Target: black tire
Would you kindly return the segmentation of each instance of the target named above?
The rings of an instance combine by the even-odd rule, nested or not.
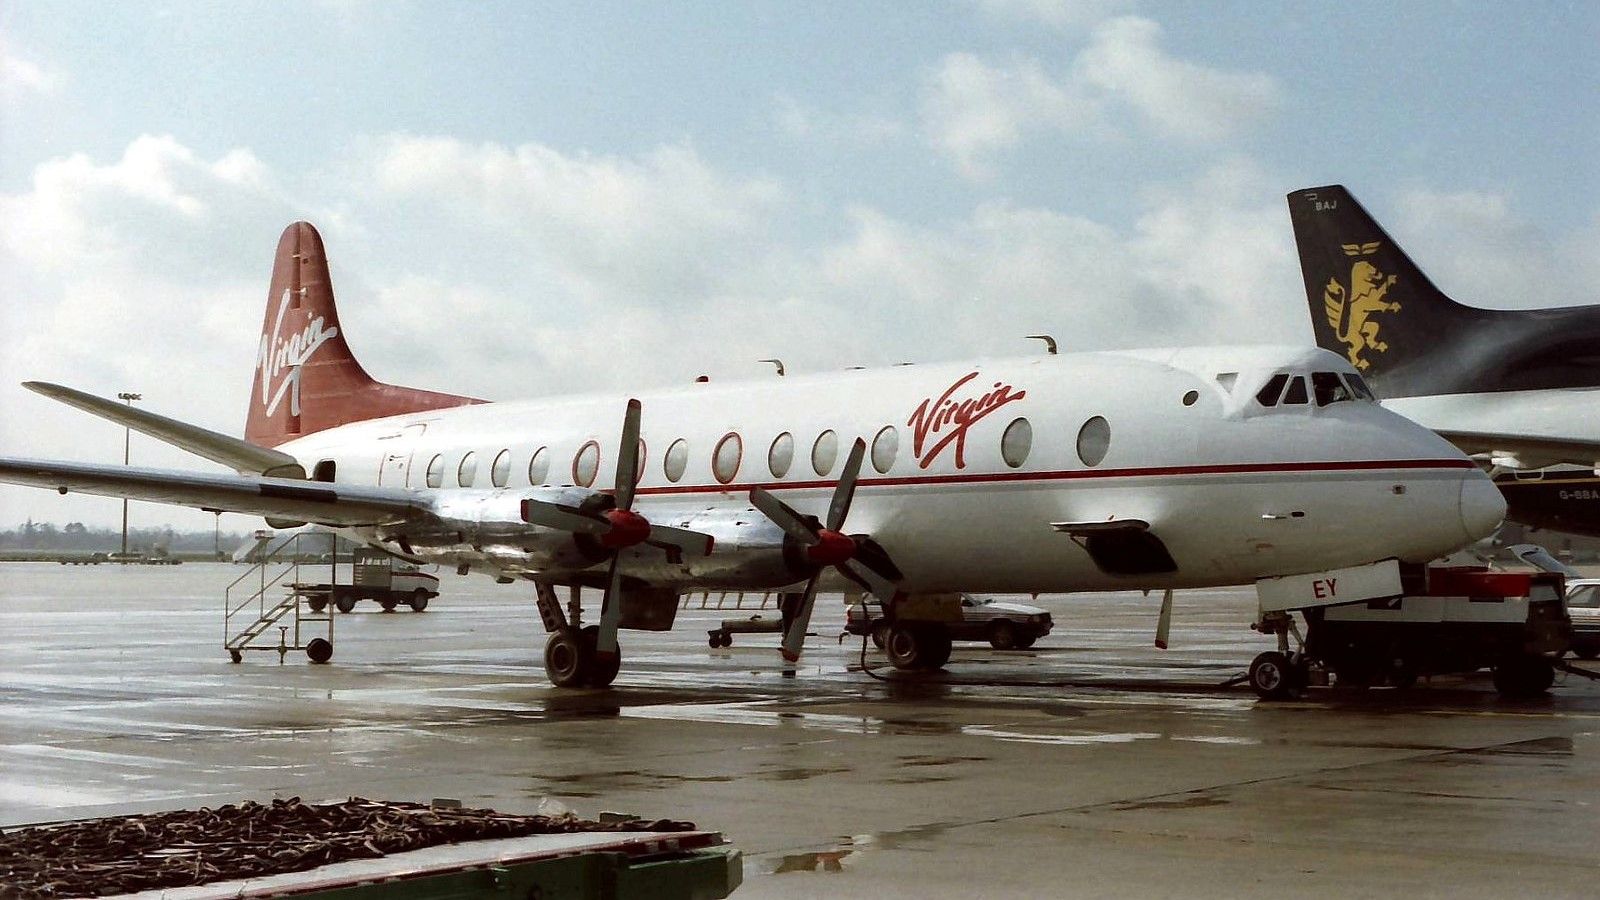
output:
[[[925,668],[931,670],[941,669],[949,660],[953,646],[951,635],[947,629],[941,626],[931,626],[928,630],[928,640],[931,648],[926,660]]]
[[[390,597],[386,597],[379,600],[380,605],[382,608],[383,612],[389,613],[394,611],[398,604],[398,601]]]
[[[721,634],[715,631],[709,632],[708,641],[709,648],[715,649],[721,647]]]
[[[1529,698],[1544,694],[1554,682],[1554,668],[1550,661],[1541,657],[1522,656],[1507,659],[1494,669],[1494,685],[1502,695],[1511,698]]]
[[[885,648],[888,639],[889,625],[885,622],[881,621],[876,623],[872,626],[870,631],[871,639],[876,649],[881,650]]]
[[[558,687],[580,687],[585,681],[590,667],[588,654],[584,650],[578,635],[568,627],[552,633],[547,640],[544,655],[544,663],[547,675],[552,684]]]
[[[926,634],[922,629],[901,625],[897,625],[890,628],[885,644],[885,651],[892,665],[901,670],[912,670],[925,668],[929,650]]]
[[[1572,649],[1575,655],[1579,658],[1586,660],[1592,660],[1600,656],[1600,643],[1583,643],[1581,644],[1575,644]]]
[[[430,597],[428,591],[419,587],[413,591],[408,602],[411,608],[415,612],[422,612],[427,609]]]
[[[348,613],[352,612],[356,605],[357,599],[353,594],[343,591],[336,591],[333,595],[333,603],[340,613]]]
[[[992,623],[988,630],[988,641],[995,650],[1010,650],[1019,648],[1020,642],[1017,628],[1012,622],[1002,620]]]
[[[232,663],[237,664],[242,662],[242,652],[236,649],[229,650],[229,655]]]
[[[583,683],[589,687],[606,688],[612,684],[620,671],[621,653],[620,641],[614,653],[601,657],[596,651],[599,629],[598,625],[590,625],[583,628],[580,634],[580,643],[587,660],[587,675]]]
[[[321,613],[327,608],[328,602],[325,598],[307,598],[307,605],[310,610],[315,613]]]
[[[1249,668],[1248,679],[1250,685],[1262,700],[1274,700],[1285,699],[1293,695],[1296,682],[1294,667],[1286,654],[1276,651],[1268,651],[1260,654],[1253,660]]]
[[[322,638],[316,638],[307,643],[306,653],[310,661],[314,664],[325,664],[330,660],[333,654],[333,645],[329,640]]]

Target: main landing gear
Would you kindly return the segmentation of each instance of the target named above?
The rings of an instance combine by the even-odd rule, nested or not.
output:
[[[616,653],[602,654],[597,652],[600,625],[581,626],[580,588],[573,587],[568,609],[570,620],[563,613],[551,586],[539,582],[536,586],[539,613],[549,635],[544,652],[544,665],[550,681],[558,687],[609,687],[619,674],[622,649],[618,643]]]

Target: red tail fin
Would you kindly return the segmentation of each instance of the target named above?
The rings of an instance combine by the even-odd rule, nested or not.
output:
[[[324,247],[319,234],[308,222],[295,222],[284,231],[278,244],[246,423],[246,440],[269,448],[297,437],[355,421],[484,402],[476,399],[384,384],[374,381],[354,358],[340,329]]]

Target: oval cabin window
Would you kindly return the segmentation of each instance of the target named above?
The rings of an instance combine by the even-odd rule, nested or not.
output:
[[[892,426],[886,426],[878,432],[873,441],[871,451],[871,458],[873,466],[878,473],[887,474],[892,467],[898,452],[898,435],[896,429]]]
[[[719,441],[715,449],[712,463],[713,473],[719,482],[726,484],[732,482],[738,472],[742,458],[742,440],[736,432],[730,432]]]
[[[1001,453],[1004,461],[1010,468],[1018,468],[1024,464],[1030,452],[1033,435],[1030,422],[1025,418],[1017,418],[1010,423],[1003,433],[1001,441]]]
[[[531,457],[528,468],[528,476],[530,485],[539,486],[547,483],[550,462],[547,447],[539,447]]]
[[[1084,464],[1091,467],[1098,465],[1107,456],[1111,436],[1108,422],[1104,417],[1095,416],[1085,422],[1078,433],[1076,447],[1078,455]]]
[[[688,458],[688,451],[686,439],[679,438],[670,445],[664,457],[664,474],[669,482],[676,483],[681,479],[686,469]]]
[[[496,455],[491,468],[491,481],[494,487],[505,487],[509,479],[511,456],[509,449],[504,449]]]
[[[594,483],[598,470],[600,458],[600,450],[597,442],[591,440],[583,445],[574,458],[572,469],[573,483],[582,487],[589,487]]]
[[[814,443],[811,455],[811,460],[814,472],[819,476],[826,476],[830,474],[837,460],[838,440],[836,433],[831,430],[825,430],[818,437]]]
[[[794,451],[793,435],[788,432],[783,432],[775,438],[769,451],[769,469],[774,478],[783,478],[792,466]]]
[[[431,488],[441,488],[444,459],[442,454],[435,454],[429,461],[426,471],[426,485]]]
[[[475,452],[469,451],[463,457],[458,466],[458,485],[462,487],[472,487],[475,478],[477,463]]]

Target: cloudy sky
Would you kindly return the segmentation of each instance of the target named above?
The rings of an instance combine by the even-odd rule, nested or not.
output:
[[[1282,196],[1295,188],[1344,182],[1451,294],[1491,307],[1600,301],[1600,3],[1159,3],[1134,0],[952,0],[948,2],[447,4],[390,2],[148,3],[8,1],[0,5],[0,455],[118,461],[121,430],[20,389],[23,379],[53,380],[96,393],[143,392],[145,407],[239,434],[276,236],[293,219],[310,219],[325,235],[346,336],[381,380],[497,399],[686,382],[694,376],[771,377],[757,359],[781,356],[793,370],[1038,352],[1019,336],[1049,331],[1068,349],[1240,341],[1308,342],[1310,330]],[[115,524],[117,501],[0,488],[0,529],[31,518]],[[210,527],[210,515],[135,504],[134,523]],[[135,462],[205,469],[188,456],[135,435]]]

